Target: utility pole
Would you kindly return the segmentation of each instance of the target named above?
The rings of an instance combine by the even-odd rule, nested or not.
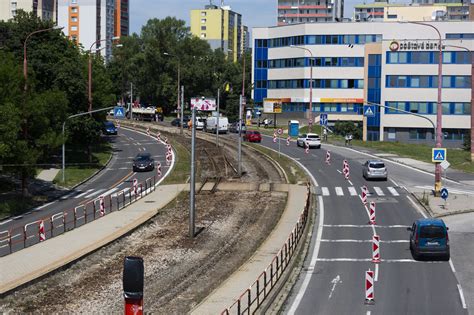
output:
[[[244,96],[240,95],[239,106],[239,121],[238,119],[239,125],[239,129],[238,135],[239,133],[238,148],[238,170],[239,178],[242,174],[242,137],[241,133],[242,115],[242,103],[243,97]]]
[[[129,110],[130,116],[130,120],[133,120],[133,83],[130,83],[131,90],[130,97],[130,103]]]
[[[195,234],[195,139],[196,135],[195,112],[195,106],[192,109],[192,125],[191,130],[192,128],[191,143],[191,167],[190,190],[190,203],[189,224],[189,234],[190,238],[194,238]]]
[[[184,97],[184,86],[181,86],[181,105],[180,126],[180,133],[182,136],[183,132],[184,112],[184,101],[183,103]]]
[[[219,86],[217,93],[217,122],[216,139],[216,146],[219,147],[219,123],[220,111],[219,113],[220,107],[220,88]]]

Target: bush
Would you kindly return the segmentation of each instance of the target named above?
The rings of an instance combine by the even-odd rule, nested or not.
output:
[[[354,140],[355,139],[362,139],[362,128],[359,124],[351,122],[336,122],[335,125],[334,130],[335,134],[339,135],[344,136],[347,134],[352,134]]]
[[[464,137],[463,146],[464,150],[469,151],[471,150],[471,139],[470,132],[466,132],[468,133],[465,133]]]

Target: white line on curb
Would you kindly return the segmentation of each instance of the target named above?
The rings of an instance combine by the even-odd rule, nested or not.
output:
[[[458,289],[462,305],[463,309],[467,309],[467,307],[464,296],[462,288],[460,284],[457,284]]]

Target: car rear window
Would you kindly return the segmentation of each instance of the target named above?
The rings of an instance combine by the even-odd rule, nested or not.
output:
[[[308,135],[307,138],[314,139],[319,139],[321,138],[317,135]]]
[[[384,163],[380,162],[375,162],[377,163],[370,163],[370,168],[374,168],[378,169],[385,168],[385,167]]]
[[[420,237],[423,238],[444,238],[445,236],[445,231],[443,227],[441,226],[422,226],[420,230]]]
[[[260,132],[256,131],[252,132],[254,135],[260,135]]]

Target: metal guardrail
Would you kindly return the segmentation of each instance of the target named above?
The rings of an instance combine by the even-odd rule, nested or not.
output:
[[[276,285],[286,269],[289,265],[296,251],[296,249],[302,237],[309,215],[310,201],[311,197],[310,192],[310,185],[308,182],[305,206],[295,226],[288,237],[285,243],[267,267],[257,278],[237,299],[233,304],[221,312],[221,315],[242,314],[253,314],[260,307],[271,291]]]
[[[92,200],[78,206],[73,209],[68,209],[26,224],[22,227],[18,227],[13,229],[0,231],[0,258],[12,253],[34,245],[59,235],[100,218],[115,211],[119,211],[147,195],[155,190],[156,176],[153,176],[138,185],[135,193],[133,186],[112,194],[100,196]],[[100,206],[101,198],[103,198],[103,207]],[[41,238],[44,234],[44,239]]]

